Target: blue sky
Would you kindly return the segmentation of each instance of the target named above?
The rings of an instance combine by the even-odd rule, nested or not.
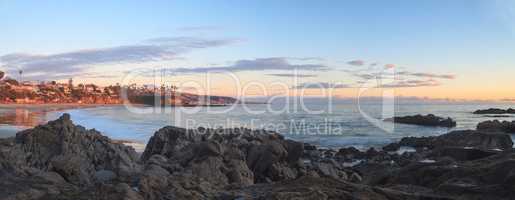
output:
[[[477,0],[363,1],[165,1],[20,1],[0,0],[0,56],[4,56],[4,68],[8,68],[5,56],[20,53],[34,55],[52,55],[85,50],[102,49],[146,44],[149,39],[185,37],[213,41],[232,41],[217,45],[208,45],[201,48],[181,49],[176,58],[158,62],[139,61],[132,63],[122,62],[130,68],[158,66],[189,68],[235,66],[237,61],[279,57],[296,58],[321,58],[304,63],[298,60],[288,60],[289,63],[324,65],[339,70],[355,70],[356,66],[347,65],[350,60],[362,60],[369,64],[375,62],[383,64],[391,63],[413,72],[456,75],[456,79],[438,85],[448,92],[472,84],[474,79],[481,78],[477,73],[496,75],[501,79],[499,84],[514,84],[503,74],[515,72],[513,53],[515,49],[514,20],[515,3],[509,1]],[[104,63],[96,62],[73,68],[90,67],[89,73],[120,71],[115,58]],[[334,75],[326,75],[322,73],[319,78],[310,81],[320,81],[324,80],[339,81]],[[485,91],[498,84],[482,84]],[[253,75],[259,79],[264,75],[260,72]],[[505,90],[498,97],[509,95]],[[342,77],[352,76],[345,73]],[[499,74],[493,74],[493,69]]]

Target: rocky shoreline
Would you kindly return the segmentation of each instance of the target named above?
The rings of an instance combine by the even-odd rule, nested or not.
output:
[[[165,127],[157,131],[150,140],[141,156],[136,153],[133,148],[112,140],[98,132],[74,124],[66,113],[56,121],[17,133],[15,138],[0,139],[0,199],[12,200],[19,199],[107,199],[111,200],[199,199],[239,200],[244,199],[359,199],[390,200],[415,199],[511,199],[515,192],[515,153],[510,136],[505,133],[487,130],[454,131],[440,136],[419,138],[409,137],[379,149],[370,149],[364,152],[351,147],[336,150],[320,149],[315,146],[286,139],[277,133],[243,128],[227,129],[200,129],[190,130],[174,127]],[[413,151],[399,153],[399,148],[412,147]]]

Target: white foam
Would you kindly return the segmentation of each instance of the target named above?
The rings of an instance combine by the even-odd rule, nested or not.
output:
[[[401,146],[395,153],[399,155],[401,155],[405,153],[409,153],[416,152],[416,149],[412,147],[402,146]]]
[[[428,163],[426,164],[434,163],[437,161],[429,159],[425,159],[418,162],[423,163]]]

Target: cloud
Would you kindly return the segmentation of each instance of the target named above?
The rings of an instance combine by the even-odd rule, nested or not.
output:
[[[401,88],[420,87],[431,87],[438,86],[442,85],[437,81],[435,80],[408,80],[404,81],[399,81],[391,83],[379,85],[378,88]]]
[[[308,61],[324,61],[325,59],[321,57],[287,57],[287,59],[293,60]]]
[[[371,79],[378,77],[374,74],[355,74],[353,75],[362,79],[368,79],[366,80]]]
[[[319,82],[308,83],[310,82],[306,83],[303,83],[293,87],[292,89],[334,89],[349,88],[353,88],[353,86],[346,84],[337,83]]]
[[[291,64],[286,58],[282,57],[274,57],[270,58],[259,58],[250,60],[248,59],[240,60],[236,61],[233,65],[216,67],[208,67],[186,68],[169,68],[165,70],[172,73],[205,73],[209,72],[213,73],[222,72],[258,71],[282,70],[287,71],[293,70],[312,71],[326,71],[330,69],[328,66],[320,64]]]
[[[353,66],[363,66],[365,63],[365,61],[361,60],[353,60],[346,63]]]
[[[397,79],[400,77],[395,77],[393,73],[389,72],[363,72],[363,70],[352,71],[350,70],[343,70],[343,71],[348,73],[355,77],[357,77],[364,80],[375,79],[387,79],[385,78],[393,79]]]
[[[396,77],[391,73],[357,73],[353,75],[362,79],[368,80],[369,79],[384,79],[391,78],[389,79],[394,79],[398,78]]]
[[[43,55],[25,54],[17,53],[0,56],[0,64],[12,72],[21,69],[25,72],[25,77],[29,79],[35,79],[31,74],[35,76],[43,71],[48,79],[54,79],[58,77],[51,74],[72,74],[87,71],[87,69],[93,65],[119,63],[137,63],[164,60],[169,60],[176,59],[177,55],[186,53],[193,50],[227,45],[240,41],[233,39],[205,39],[190,37],[166,37],[164,38],[158,38],[147,40],[140,44],[114,47],[108,48],[88,49],[55,54]]]
[[[400,72],[397,74],[404,75],[413,76],[417,77],[430,78],[450,79],[455,79],[456,77],[455,75],[449,74],[442,74],[424,73],[415,73],[403,71],[404,72]]]
[[[455,75],[447,74],[440,74],[426,73],[403,71],[395,72],[377,71],[367,72],[363,72],[363,70],[354,71],[348,70],[343,70],[360,79],[355,83],[360,84],[364,84],[369,82],[366,81],[374,79],[378,80],[382,80],[382,82],[390,80],[392,83],[378,85],[377,88],[396,88],[419,87],[429,87],[440,86],[441,84],[440,80],[445,79],[449,80],[451,79],[455,79]]]
[[[303,78],[316,77],[319,75],[311,74],[265,74],[269,76],[284,77],[296,77]]]
[[[426,87],[431,87],[440,86],[441,83],[435,80],[398,80],[391,83],[369,85],[369,87],[374,88],[405,88]],[[354,84],[329,83],[327,82],[313,82],[303,83],[291,88],[294,89],[334,89],[353,88],[357,88],[366,87],[367,81],[358,81]]]
[[[155,38],[144,41],[153,45],[167,48],[172,50],[179,51],[185,51],[193,49],[198,49],[212,47],[223,46],[240,42],[243,40],[239,39],[204,39],[193,37],[162,37],[158,38]]]
[[[391,69],[396,67],[396,65],[394,64],[388,64],[384,65],[384,68],[387,69]]]
[[[393,82],[386,84],[380,84],[376,86],[379,88],[394,88],[417,87],[429,87],[440,86],[441,84],[440,80],[446,79],[447,80],[451,80],[456,78],[456,76],[452,74],[444,74],[428,73],[420,72],[400,71],[386,70],[389,69],[398,69],[397,65],[393,64],[387,64],[383,65],[383,68],[379,69],[373,68],[379,63],[375,62],[369,65],[372,68],[358,70],[342,70],[360,79],[355,84],[362,85],[368,83],[368,80],[375,79],[381,82],[390,80]],[[363,65],[365,62],[361,60],[349,61],[348,64],[359,66]]]
[[[445,74],[423,73],[417,72],[401,71],[393,73],[389,72],[367,72],[343,70],[348,73],[349,73],[354,76],[363,79],[378,79],[389,78],[399,80],[397,79],[402,79],[412,77],[420,78],[441,79],[455,79],[456,77],[455,75],[451,74]]]
[[[201,31],[213,31],[220,30],[223,28],[216,26],[187,26],[183,27],[177,28],[178,31],[192,32]]]

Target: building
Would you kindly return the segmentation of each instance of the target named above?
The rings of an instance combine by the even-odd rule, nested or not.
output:
[[[71,77],[68,82],[68,86],[70,90],[73,90],[74,89],[73,84],[73,80]]]

